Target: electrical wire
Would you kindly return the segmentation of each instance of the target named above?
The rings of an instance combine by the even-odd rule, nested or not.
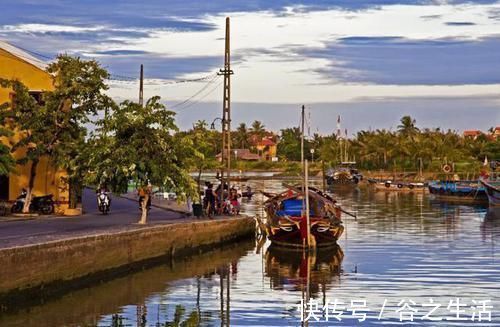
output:
[[[211,79],[217,76],[217,71],[206,75],[190,79],[167,80],[161,79],[145,79],[144,82],[145,85],[169,85],[185,83],[202,81]],[[43,65],[47,65],[47,62],[33,56],[37,56],[49,60],[54,60],[56,57],[50,57],[42,54],[19,46],[15,44],[10,43],[12,46],[24,51],[29,54],[33,55],[32,57],[28,57],[18,53],[12,55],[23,59],[28,62],[35,61]],[[110,74],[110,78],[105,79],[112,82],[116,82],[126,84],[132,84],[138,82],[139,78],[135,77],[116,74]],[[3,57],[8,57],[8,56],[0,53]]]
[[[210,79],[201,89],[185,100],[175,104],[170,107],[171,109],[175,108],[179,106],[182,106],[187,103],[200,94],[210,86],[210,84],[212,84],[219,75],[216,75]]]
[[[206,94],[199,98],[195,101],[193,101],[184,106],[180,108],[177,109],[179,110],[183,110],[188,108],[200,102],[215,91],[222,85],[223,81],[224,80],[222,80],[211,89]],[[171,106],[170,108],[172,108]]]

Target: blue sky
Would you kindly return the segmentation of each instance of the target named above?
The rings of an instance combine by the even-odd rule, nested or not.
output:
[[[343,115],[343,125],[353,133],[358,129],[395,127],[400,117],[407,114],[414,116],[421,125],[455,129],[485,129],[500,124],[500,1],[382,0],[296,1],[292,0],[214,1],[187,0],[173,1],[18,0],[5,5],[0,20],[0,38],[49,58],[64,52],[98,60],[117,78],[124,80],[111,82],[110,94],[117,99],[135,99],[137,92],[137,84],[129,78],[137,76],[140,64],[145,64],[146,84],[145,96],[159,95],[179,113],[178,118],[181,127],[188,127],[198,118],[210,120],[220,115],[222,92],[219,78],[187,83],[171,83],[175,80],[191,79],[212,74],[222,66],[224,17],[231,16],[232,39],[234,124],[259,118],[268,127],[278,129],[295,123],[302,102],[311,110],[313,129],[328,134],[335,128],[337,114]],[[185,104],[177,105],[194,95],[198,94]]]

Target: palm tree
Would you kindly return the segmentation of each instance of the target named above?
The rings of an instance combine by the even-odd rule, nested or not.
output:
[[[249,147],[248,133],[248,129],[245,123],[240,123],[235,132],[234,139],[235,137],[234,144],[238,146],[242,149],[245,149]]]
[[[251,130],[252,134],[256,135],[259,137],[265,136],[264,135],[266,131],[265,128],[261,121],[256,120],[252,123]]]
[[[416,122],[416,120],[411,118],[410,116],[403,116],[400,121],[401,121],[401,125],[398,125],[398,130],[401,135],[410,136],[411,136],[419,132],[419,129],[415,126]]]

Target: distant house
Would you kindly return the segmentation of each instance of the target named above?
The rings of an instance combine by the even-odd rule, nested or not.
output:
[[[250,161],[259,161],[261,158],[258,154],[250,152],[250,150],[248,149],[231,149],[231,159],[236,158],[237,160]],[[222,153],[220,153],[216,155],[217,162],[218,161],[222,161]],[[224,154],[227,155],[227,150],[225,150]]]
[[[268,161],[273,160],[277,155],[277,142],[273,141],[271,137],[264,137],[258,142],[257,143],[255,147],[262,158]]]
[[[467,130],[463,132],[463,137],[466,138],[471,138],[475,140],[478,136],[482,135],[482,132],[478,130]]]
[[[500,137],[500,126],[499,126],[495,127],[495,128],[493,132],[493,136],[495,139],[499,139]]]

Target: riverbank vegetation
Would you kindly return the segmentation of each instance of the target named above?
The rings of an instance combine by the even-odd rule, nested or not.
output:
[[[305,158],[311,162],[312,169],[321,170],[320,162],[324,161],[327,167],[338,165],[343,157],[343,161],[355,161],[360,169],[374,171],[417,171],[421,169],[427,172],[440,172],[444,163],[453,166],[455,172],[477,172],[486,158],[490,160],[500,159],[500,141],[490,134],[482,134],[474,138],[464,137],[456,131],[437,128],[418,128],[415,120],[408,116],[403,116],[396,131],[381,129],[360,131],[350,139],[340,138],[335,134],[327,135],[314,134],[310,137],[306,137],[304,145]],[[279,134],[274,135],[277,145],[277,162],[261,160],[255,161],[233,160],[232,165],[235,170],[274,170],[288,172],[292,174],[296,171],[300,171],[301,145],[301,133],[299,127],[289,127],[281,130]],[[255,121],[250,129],[243,123],[239,125],[232,135],[233,148],[248,148],[253,152],[258,153],[257,149],[253,146],[254,140],[273,133],[265,130],[261,122]],[[211,145],[203,150],[206,160],[213,161],[206,166],[217,167],[215,157],[220,151],[220,132],[208,129],[205,121],[198,121],[186,134],[204,133],[206,143]]]

